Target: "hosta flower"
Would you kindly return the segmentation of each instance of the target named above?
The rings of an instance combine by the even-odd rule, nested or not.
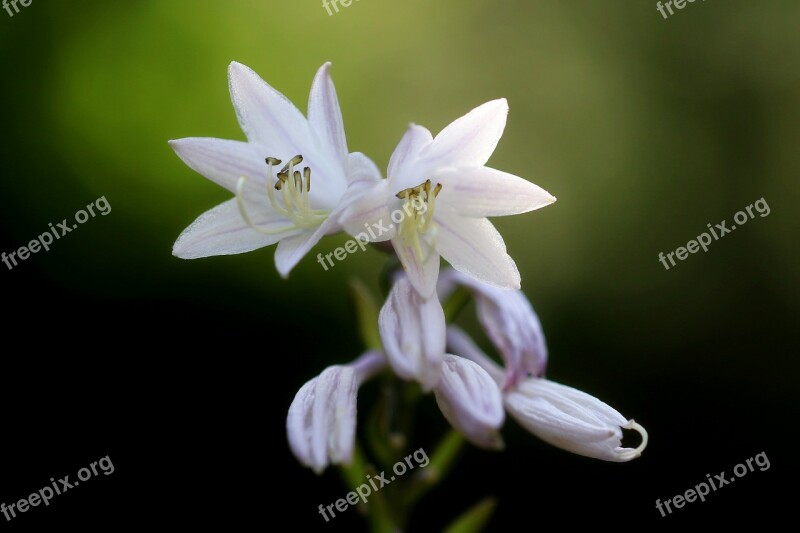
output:
[[[339,104],[327,63],[319,69],[311,88],[307,118],[284,96],[271,87],[246,66],[233,62],[229,69],[230,93],[240,125],[248,142],[210,138],[188,138],[170,141],[170,145],[187,165],[202,175],[235,194],[235,198],[221,204],[200,216],[181,234],[174,246],[173,254],[186,259],[241,253],[278,243],[275,255],[276,268],[285,277],[296,264],[323,236],[339,230],[338,215],[355,194],[345,194],[347,187],[361,180],[371,181],[380,179],[380,173],[371,161],[360,153],[348,153]]]
[[[529,431],[550,444],[577,454],[608,461],[623,462],[639,457],[647,445],[648,437],[644,428],[632,419],[628,420],[613,408],[594,397],[579,390],[538,377],[528,377],[503,392],[503,401],[507,412]],[[473,341],[460,329],[450,326],[447,332],[448,351],[478,363],[499,384],[504,380],[505,372],[475,345]],[[636,448],[621,447],[622,429],[634,429],[642,435],[642,443]]]
[[[426,298],[434,292],[441,256],[455,268],[487,283],[504,288],[519,288],[520,278],[516,265],[507,253],[503,239],[486,217],[519,214],[545,206],[555,201],[554,197],[539,187],[519,177],[485,166],[505,128],[508,107],[504,98],[482,105],[447,126],[434,138],[425,127],[411,125],[393,153],[388,168],[387,179],[374,183],[364,195],[343,212],[342,225],[355,236],[369,229],[372,241],[390,240],[414,288]]]
[[[357,391],[360,385],[385,366],[385,361],[382,354],[375,352],[368,352],[349,365],[337,365],[326,368],[319,376],[314,378],[301,387],[290,407],[287,419],[287,433],[291,450],[301,463],[320,473],[330,464],[349,464],[352,459],[355,442]]]
[[[439,381],[445,349],[445,316],[441,305],[435,294],[427,299],[421,297],[414,289],[406,276],[400,276],[395,283],[379,315],[379,329],[384,348],[389,364],[397,375],[405,379],[418,381],[426,391],[432,389]]]
[[[481,282],[452,269],[446,269],[442,274],[438,286],[439,297],[444,300],[457,284],[467,287],[474,295],[478,317],[488,336],[503,358],[508,374],[504,388],[514,385],[529,375],[540,377],[544,375],[547,361],[547,348],[540,321],[529,301],[522,291],[500,289]]]

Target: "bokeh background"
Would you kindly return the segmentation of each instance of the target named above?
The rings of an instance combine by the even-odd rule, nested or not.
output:
[[[365,525],[352,509],[327,525],[316,511],[346,494],[334,470],[319,477],[298,466],[285,443],[285,413],[298,387],[330,364],[349,361],[361,352],[346,281],[358,277],[374,288],[385,257],[378,251],[355,254],[326,273],[310,256],[285,281],[275,272],[272,248],[240,256],[181,261],[170,254],[175,237],[198,215],[230,195],[186,168],[165,141],[190,135],[242,139],[227,92],[226,68],[232,59],[247,64],[304,110],[314,70],[330,59],[351,149],[366,152],[383,168],[409,121],[426,125],[434,132],[485,100],[506,96],[511,108],[508,127],[490,165],[526,177],[558,196],[558,203],[531,214],[496,220],[545,327],[551,354],[548,377],[592,393],[646,426],[652,440],[642,459],[621,466],[581,458],[542,444],[509,420],[505,429],[507,451],[499,455],[468,448],[454,475],[421,505],[410,529],[435,532],[472,502],[493,494],[500,499],[491,530],[589,522],[650,527],[774,519],[798,492],[779,483],[798,474],[794,443],[797,432],[798,172],[800,168],[800,3],[774,0],[694,2],[664,21],[653,1],[359,0],[331,17],[318,1],[35,1],[12,18],[0,10],[2,201],[0,251],[11,252],[103,195],[113,211],[86,224],[10,271],[0,264],[3,326],[0,500],[10,503],[108,454],[116,470],[5,524],[21,530],[59,523],[106,530],[127,524],[275,528],[277,522],[305,529],[359,531]],[[772,210],[667,271],[656,259],[762,197]],[[763,451],[772,465],[662,519],[654,500],[666,500]],[[430,448],[447,427],[430,397],[413,442]],[[331,251],[345,239],[331,236],[316,251]],[[474,329],[469,308],[462,324]]]

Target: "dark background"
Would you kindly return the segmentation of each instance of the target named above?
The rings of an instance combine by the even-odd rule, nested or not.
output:
[[[187,224],[229,195],[182,165],[165,141],[190,135],[242,139],[227,95],[226,66],[232,59],[248,64],[304,110],[312,75],[321,62],[332,60],[351,150],[365,151],[383,168],[408,121],[423,123],[434,132],[483,101],[505,95],[512,107],[506,134],[489,164],[526,177],[560,198],[543,211],[496,221],[523,276],[523,286],[543,320],[551,355],[548,377],[595,395],[647,427],[651,443],[640,460],[616,465],[579,457],[545,445],[508,420],[504,432],[508,449],[499,455],[468,448],[454,474],[418,508],[410,530],[435,532],[472,503],[493,494],[500,502],[490,530],[590,523],[632,528],[739,523],[747,518],[769,523],[794,505],[797,437],[798,141],[800,130],[800,5],[792,2],[696,1],[665,21],[650,2],[463,1],[363,0],[330,17],[317,1],[34,2],[12,18],[0,10],[2,89],[0,251],[11,252],[104,194],[112,213],[92,220],[10,271],[0,264],[3,336],[0,393],[0,501],[10,504],[108,454],[116,469],[5,523],[5,529],[34,530],[64,525],[114,531],[125,525],[238,528],[287,524],[299,529],[362,530],[364,524],[352,509],[327,525],[316,510],[347,494],[334,470],[319,477],[299,466],[286,445],[285,414],[297,389],[329,364],[348,362],[362,352],[345,281],[356,276],[375,287],[384,256],[375,251],[355,255],[326,273],[308,256],[286,282],[278,278],[269,248],[242,256],[182,261],[171,256],[171,244]],[[667,272],[656,259],[763,196],[771,210]],[[654,505],[762,452],[772,464],[662,519]],[[447,428],[432,398],[426,398],[412,446],[430,449]],[[366,411],[378,388],[366,385],[359,406]],[[316,251],[331,250],[345,239],[325,239]]]

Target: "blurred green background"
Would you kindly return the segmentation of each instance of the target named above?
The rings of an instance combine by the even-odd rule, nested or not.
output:
[[[653,452],[666,472],[687,435],[725,447],[731,443],[730,425],[742,418],[743,432],[761,416],[775,416],[796,406],[797,306],[800,283],[797,245],[800,118],[800,3],[785,1],[692,3],[665,21],[651,2],[360,0],[330,17],[319,1],[52,2],[37,0],[12,18],[0,10],[0,66],[2,70],[2,251],[11,251],[103,194],[113,207],[109,216],[95,219],[1,277],[0,287],[15,306],[6,331],[26,327],[69,302],[92,309],[91,318],[69,315],[83,336],[110,336],[104,349],[113,352],[135,342],[153,348],[141,365],[165,365],[157,396],[167,402],[172,382],[221,380],[235,391],[240,375],[248,375],[252,413],[268,412],[280,462],[291,462],[280,423],[296,389],[328,364],[349,361],[360,351],[345,281],[360,276],[374,287],[385,256],[375,250],[353,255],[326,273],[309,255],[285,282],[274,270],[272,248],[240,256],[184,261],[171,257],[172,242],[195,217],[231,195],[185,167],[168,146],[166,140],[191,136],[243,139],[229,97],[225,70],[232,59],[247,64],[304,111],[314,70],[330,59],[351,150],[365,152],[383,169],[409,121],[436,131],[487,99],[507,97],[511,108],[506,132],[489,165],[526,177],[556,195],[558,203],[533,213],[495,221],[522,273],[523,285],[542,319],[551,349],[550,377],[594,393],[652,429]],[[762,197],[772,210],[666,272],[656,257],[671,251]],[[673,486],[645,493],[647,502],[691,486],[692,476],[681,472]],[[733,462],[762,450],[756,438],[752,449],[730,449]],[[345,238],[326,238],[315,251],[333,251]],[[520,433],[518,445],[549,452]],[[554,459],[569,464],[576,458],[552,451]],[[707,435],[698,434],[710,418],[718,421]],[[674,432],[683,419],[687,434]]]

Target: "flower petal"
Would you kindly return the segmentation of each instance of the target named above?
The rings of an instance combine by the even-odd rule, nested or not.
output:
[[[351,461],[355,443],[358,380],[354,369],[348,366],[330,366],[319,376],[306,383],[298,392],[290,407],[287,419],[287,435],[291,449],[300,462],[320,473],[330,464],[347,464]]]
[[[501,235],[487,219],[483,218],[478,219],[462,217],[438,205],[433,218],[438,225],[438,232],[436,240],[436,248],[444,259],[448,261],[454,268],[485,283],[505,289],[520,289],[520,274],[513,260],[506,252],[506,247]]]
[[[229,86],[232,100],[241,127],[249,141],[269,148],[271,152],[264,155],[281,157],[281,154],[304,154],[313,146],[310,127],[305,117],[285,96],[274,89],[249,68],[237,62],[232,62],[229,67]]]
[[[426,391],[432,389],[439,381],[445,346],[445,319],[442,307],[435,293],[430,299],[423,299],[414,289],[407,277],[400,277],[394,285],[379,315],[379,329],[388,361],[397,375],[405,379],[418,380]]]
[[[276,249],[274,258],[277,270],[283,278],[288,278],[291,271],[308,252],[326,235],[334,231],[338,225],[335,218],[329,216],[326,220],[321,223],[317,228],[305,230],[295,236],[281,240]]]
[[[488,160],[494,151],[504,131],[508,112],[508,105],[506,99],[499,99],[483,104],[456,120],[446,127],[434,138],[433,143],[423,150],[422,157],[426,158],[433,166],[483,166]]]
[[[250,212],[252,222],[264,230],[277,231],[283,228],[290,228],[285,231],[272,235],[264,235],[254,230],[246,224],[241,215],[235,197],[204,213],[182,232],[173,247],[173,255],[185,259],[192,259],[211,256],[237,254],[247,252],[270,245],[297,232],[285,218],[269,210],[267,206]]]
[[[470,168],[450,168],[434,174],[433,180],[442,184],[441,194],[437,200],[442,203],[457,208],[459,214],[468,217],[487,217],[513,215],[528,212],[545,206],[555,202],[556,198],[540,187],[517,176],[487,167],[474,167]]]
[[[352,192],[361,189],[367,189],[362,193],[354,192],[359,195],[343,212],[340,218],[341,225],[347,232],[361,240],[368,242],[382,242],[393,238],[396,234],[396,227],[391,221],[389,210],[387,206],[388,180],[380,180],[369,184],[365,182],[353,183],[351,187]]]
[[[184,162],[189,167],[213,182],[235,193],[238,180],[242,176],[246,177],[254,183],[262,183],[266,182],[267,168],[266,163],[253,146],[245,142],[212,138],[185,138],[169,141],[169,145]]]
[[[502,368],[481,350],[469,336],[460,327],[447,325],[446,338],[447,351],[474,362],[481,366],[498,384],[503,382],[505,373]]]
[[[420,244],[424,257],[420,257],[414,247],[406,244],[402,238],[394,237],[391,242],[397,256],[402,265],[409,280],[418,293],[425,298],[430,297],[435,291],[439,273],[440,263],[439,253],[423,239],[420,239]]]
[[[411,173],[414,162],[419,156],[422,150],[432,142],[433,138],[429,130],[421,126],[411,123],[391,156],[388,168],[387,178],[401,182],[406,181],[406,174]]]
[[[503,424],[505,416],[502,397],[498,386],[486,371],[474,362],[447,353],[443,360],[441,380],[435,389],[436,400],[446,419],[469,440],[477,446],[488,449],[501,449],[504,443],[497,431]]]
[[[309,97],[308,112],[308,121],[320,142],[331,158],[344,164],[348,151],[342,116],[336,91],[329,72],[331,62],[326,62],[318,71],[313,82]]]
[[[543,379],[531,378],[521,383],[517,389],[506,394],[505,404],[508,411],[521,425],[546,442],[574,453],[603,460],[621,462],[639,457],[647,444],[647,432],[632,420],[628,421],[618,412],[598,399],[576,389]],[[635,449],[621,447],[622,428],[638,430],[642,436],[642,443]]]
[[[347,155],[346,162],[348,183],[351,185],[357,183],[363,186],[365,184],[373,184],[383,180],[379,169],[372,160],[361,152],[354,152]]]

